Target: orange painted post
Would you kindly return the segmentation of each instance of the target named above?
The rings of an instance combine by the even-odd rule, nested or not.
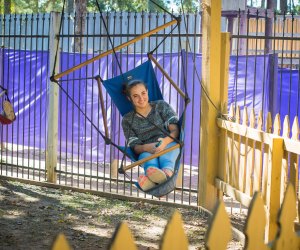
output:
[[[201,145],[199,169],[199,185],[198,196],[199,198],[198,205],[206,208],[211,211],[215,205],[217,200],[217,189],[215,186],[215,179],[218,173],[218,167],[220,132],[216,120],[219,113],[212,104],[210,100],[216,105],[217,109],[220,109],[221,73],[221,6],[221,0],[216,1],[208,0],[203,0],[202,3],[202,57],[202,80],[203,88],[201,92],[201,128],[200,141]]]

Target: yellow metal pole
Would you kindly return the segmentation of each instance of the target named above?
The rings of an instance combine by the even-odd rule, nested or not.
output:
[[[202,0],[202,7],[203,10],[202,15],[202,82],[207,94],[209,95],[210,99],[209,100],[202,89],[201,95],[201,108],[200,149],[199,180],[198,201],[198,205],[212,211],[217,201],[217,190],[214,184],[217,176],[218,169],[219,147],[219,131],[216,120],[218,115],[218,111],[213,106],[210,102],[210,100],[218,107],[220,107],[221,77],[221,4],[222,0]]]
[[[164,29],[172,25],[177,24],[178,21],[176,19],[158,27],[143,34],[118,46],[115,47],[113,51],[113,49],[109,50],[90,59],[71,68],[54,76],[54,80],[57,80],[64,76],[69,74],[91,63],[108,55],[113,53],[114,51],[118,51],[125,47],[129,46],[131,44],[143,39],[144,38],[156,33],[163,29]]]

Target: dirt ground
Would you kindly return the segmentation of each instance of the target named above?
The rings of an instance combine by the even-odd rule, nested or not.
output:
[[[105,198],[89,194],[43,187],[26,184],[18,182],[14,182],[0,179],[0,249],[50,249],[54,239],[60,232],[64,233],[69,243],[73,249],[106,249],[117,226],[121,221],[126,221],[135,238],[136,243],[140,249],[158,249],[163,232],[168,220],[174,211],[174,208],[150,204],[142,202],[132,202]],[[191,249],[204,249],[204,239],[208,224],[208,218],[196,211],[191,209],[183,209],[179,209],[184,222],[184,228],[188,238]],[[227,249],[242,249],[241,243],[235,241],[231,241]]]

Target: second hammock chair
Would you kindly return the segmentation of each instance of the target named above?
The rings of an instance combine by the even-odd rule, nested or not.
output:
[[[0,123],[4,125],[7,125],[12,123],[16,118],[13,107],[8,97],[7,90],[0,85],[1,92],[0,93],[0,99],[2,103],[2,110],[3,110],[0,114]]]

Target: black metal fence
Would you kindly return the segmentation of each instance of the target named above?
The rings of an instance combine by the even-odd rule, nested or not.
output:
[[[0,15],[0,43],[2,47],[0,57],[0,84],[9,89],[9,94],[17,115],[17,120],[10,126],[1,126],[1,175],[45,181],[46,166],[47,134],[49,123],[47,119],[50,105],[47,93],[51,84],[49,78],[52,73],[49,58],[55,54],[55,48],[49,48],[49,35],[51,18],[50,14],[35,14],[31,15]],[[227,21],[227,29],[232,32],[231,62],[228,101],[237,105],[246,105],[265,112],[281,110],[290,114],[298,114],[299,100],[299,35],[299,17],[291,16],[277,16],[267,12],[241,12],[223,13],[223,22]],[[56,174],[58,184],[130,196],[151,198],[140,192],[132,185],[142,170],[138,168],[129,171],[130,179],[118,174],[117,167],[122,155],[111,146],[107,146],[95,128],[104,131],[97,86],[93,79],[98,73],[104,80],[118,74],[117,62],[113,56],[107,56],[61,79],[60,84],[58,111],[57,158]],[[154,54],[173,79],[180,84],[186,79],[189,87],[189,93],[192,101],[189,107],[187,129],[191,135],[186,138],[185,151],[182,160],[182,170],[176,190],[160,200],[197,206],[198,194],[198,169],[200,150],[200,115],[201,101],[199,97],[201,89],[197,74],[201,75],[201,13],[187,14],[180,25],[180,30],[176,29],[163,41],[173,27],[164,30],[116,52],[123,71],[129,70],[148,58],[146,54],[162,42]],[[68,69],[104,51],[112,49],[109,38],[99,14],[89,13],[83,17],[63,15],[63,23],[60,36],[60,72]],[[153,13],[123,13],[105,13],[104,18],[113,45],[116,46],[171,20],[170,15]],[[119,145],[124,143],[120,122],[121,118],[109,97],[105,93],[105,102],[111,138]],[[165,77],[159,78],[165,98],[179,112],[181,108],[180,98],[174,93]],[[296,95],[296,105],[289,104],[290,109],[285,109],[286,101],[293,102]],[[79,32],[78,23],[85,27]],[[292,91],[292,86],[297,86],[297,92]],[[289,97],[285,100],[284,89]],[[284,87],[286,82],[291,88]],[[281,71],[283,66],[288,71]],[[155,70],[160,77],[159,70]]]

